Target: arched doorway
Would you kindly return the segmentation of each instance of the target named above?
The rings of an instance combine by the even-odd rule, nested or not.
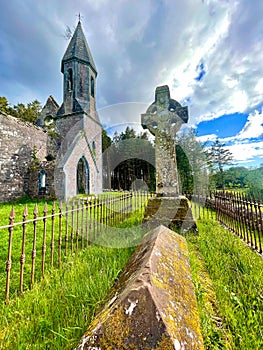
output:
[[[90,187],[89,186],[89,168],[88,163],[85,158],[86,157],[82,157],[79,161],[77,167],[77,194],[89,194]]]

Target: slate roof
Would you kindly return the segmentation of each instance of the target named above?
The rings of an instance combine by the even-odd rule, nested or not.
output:
[[[97,70],[93,59],[89,47],[82,29],[81,22],[79,21],[75,31],[73,35],[65,53],[62,60],[62,73],[64,73],[63,70],[63,63],[68,60],[77,59],[88,64],[92,67],[96,74],[97,74]]]

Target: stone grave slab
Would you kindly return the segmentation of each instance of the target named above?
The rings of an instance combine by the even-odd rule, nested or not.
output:
[[[141,244],[135,251],[125,269],[110,293],[109,300],[105,306],[97,315],[82,338],[76,350],[130,349],[147,350],[155,349],[162,350],[185,350],[189,349],[198,350],[204,349],[193,282],[191,277],[186,240],[181,236],[164,226],[159,226],[145,235]]]

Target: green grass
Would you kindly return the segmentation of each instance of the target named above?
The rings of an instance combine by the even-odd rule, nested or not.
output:
[[[136,225],[141,222],[143,210],[147,197],[142,197],[136,196],[120,202],[117,198],[113,203],[109,203],[86,210],[86,205],[82,207],[80,203],[75,202],[74,208],[80,207],[79,213],[75,212],[73,225],[71,212],[68,215],[68,235],[67,254],[75,253],[88,245],[93,243],[103,245],[109,247],[128,247],[137,245],[144,233]],[[17,296],[19,290],[20,270],[20,261],[22,246],[22,225],[14,227],[12,235],[12,260],[11,273],[10,296],[12,298]],[[59,219],[56,215],[54,222],[54,249],[52,254],[50,248],[51,244],[52,228],[51,218],[47,219],[46,242],[45,273],[49,271],[52,266],[57,267],[59,263],[58,254],[59,226]],[[25,291],[29,289],[31,285],[32,255],[34,232],[33,227],[33,223],[28,223],[26,227],[25,261],[24,270],[23,290]],[[0,300],[4,300],[5,296],[5,291],[6,275],[5,268],[7,259],[9,235],[7,229],[0,230]],[[38,217],[43,216],[44,206],[44,201],[29,201],[27,198],[15,203],[15,222],[22,221],[25,204],[27,204],[29,214],[27,219],[32,219],[36,202],[38,206]],[[36,249],[35,271],[34,282],[41,281],[42,252],[43,240],[43,220],[41,219],[37,224]],[[0,207],[0,225],[7,224],[12,205],[3,203]],[[66,245],[65,241],[66,229],[66,219],[64,214],[62,220],[62,233],[61,262],[66,256]],[[53,204],[48,202],[48,215],[50,215]],[[107,193],[107,199],[110,196],[114,198],[120,193],[114,192],[113,195]],[[55,202],[57,214],[59,204]],[[71,232],[73,232],[73,239],[71,239]],[[78,240],[75,234],[79,233]],[[79,224],[77,228],[77,216]],[[101,195],[105,198],[106,194]],[[108,219],[104,219],[107,215]]]
[[[15,286],[10,304],[5,305],[3,299],[0,303],[0,349],[71,349],[76,346],[99,306],[105,299],[110,288],[127,262],[133,250],[135,245],[139,243],[144,232],[138,229],[143,216],[143,207],[136,203],[136,211],[129,213],[124,222],[115,221],[104,231],[100,232],[93,227],[96,242],[105,246],[99,246],[93,242],[88,248],[81,252],[66,256],[61,269],[53,268],[46,273],[44,280],[35,284],[32,290],[28,290],[23,296],[16,298]],[[20,246],[21,240],[14,229],[13,251],[12,260],[19,268],[19,259],[21,252]],[[19,278],[19,269],[12,268],[11,283]],[[5,278],[5,273],[3,270],[1,285],[4,292]],[[5,263],[7,251],[0,258],[3,267]],[[117,204],[110,210],[117,211],[124,207]],[[4,210],[10,211],[10,205],[3,205]],[[37,248],[41,251],[41,234]],[[19,203],[15,211],[22,213]],[[29,210],[35,206],[29,203]],[[39,203],[39,207],[43,206],[43,203]],[[96,216],[99,222],[101,217]],[[38,274],[40,272],[38,263]],[[103,211],[98,214],[103,215]]]
[[[213,220],[207,219],[198,221],[199,236],[188,236],[191,266],[196,292],[201,320],[201,324],[205,343],[206,349],[234,349],[238,350],[263,349],[263,281],[262,277],[263,265],[263,259],[249,248],[237,237],[232,234]]]
[[[79,341],[100,303],[105,300],[107,293],[126,263],[132,251],[132,248],[119,249],[100,247],[94,245],[65,262],[62,270],[54,270],[46,276],[45,280],[35,285],[33,289],[20,298],[16,298],[8,305],[1,304],[0,331],[0,349],[72,349]]]
[[[105,301],[109,290],[128,260],[135,245],[139,243],[144,232],[139,228],[143,214],[143,209],[138,204],[138,209],[121,222],[112,222],[105,231],[101,232],[94,231],[96,242],[105,246],[103,247],[93,243],[83,251],[66,257],[62,269],[51,269],[46,275],[45,279],[35,285],[32,290],[26,292],[22,297],[13,299],[7,306],[1,301],[0,332],[0,349],[72,349],[76,346],[99,306]],[[191,267],[197,298],[203,335],[206,349],[218,350],[223,349],[245,350],[263,349],[263,281],[262,277],[263,265],[263,259],[244,244],[240,239],[214,221],[214,214],[206,211],[202,220],[198,220],[199,235],[187,235]],[[117,203],[114,211],[120,209]]]
[[[22,247],[22,225],[14,226],[12,242],[12,257],[11,280],[11,286],[10,291],[11,295],[16,295],[19,288],[20,260]],[[0,274],[0,300],[4,300],[4,290],[6,275],[5,269],[8,253],[8,248],[9,234],[7,229],[0,230],[0,267],[1,265]],[[26,242],[25,249],[26,259],[24,269],[24,290],[28,289],[30,284],[31,266],[31,257],[33,246],[33,224],[31,223],[27,225],[26,234]],[[23,220],[23,216],[25,205],[27,205],[28,211],[27,219],[33,219],[34,215],[33,215],[35,204],[38,205],[39,216],[43,216],[44,202],[30,201],[26,198],[14,204],[15,214],[15,222],[20,222]],[[37,223],[37,234],[36,247],[37,251],[35,280],[39,280],[41,277],[41,254],[43,235],[43,222],[42,220]],[[12,204],[0,204],[0,225],[6,225],[10,223],[8,219],[12,208]],[[47,225],[47,250],[45,267],[48,271],[50,263],[50,253],[49,251],[51,231],[51,220],[48,220]],[[54,253],[54,265],[57,265],[57,250]],[[48,203],[49,210],[48,214],[50,215],[53,202]],[[58,219],[56,218],[55,222],[57,228]],[[57,239],[57,233],[56,235],[56,241]]]

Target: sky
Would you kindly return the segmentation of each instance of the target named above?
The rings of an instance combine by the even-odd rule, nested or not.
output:
[[[58,103],[62,104],[62,75],[60,71],[61,60],[68,44],[65,34],[67,26],[74,32],[80,12],[82,25],[98,71],[97,84],[97,106],[103,126],[113,128],[128,122],[140,125],[140,116],[153,101],[156,86],[167,84],[170,88],[171,97],[190,109],[188,126],[196,129],[200,141],[219,139],[233,153],[235,165],[254,167],[263,164],[263,0],[116,0],[112,1],[108,0],[10,0],[0,2],[0,96],[6,96],[12,106],[20,102],[25,103],[37,99],[44,105],[49,95],[53,95]]]

